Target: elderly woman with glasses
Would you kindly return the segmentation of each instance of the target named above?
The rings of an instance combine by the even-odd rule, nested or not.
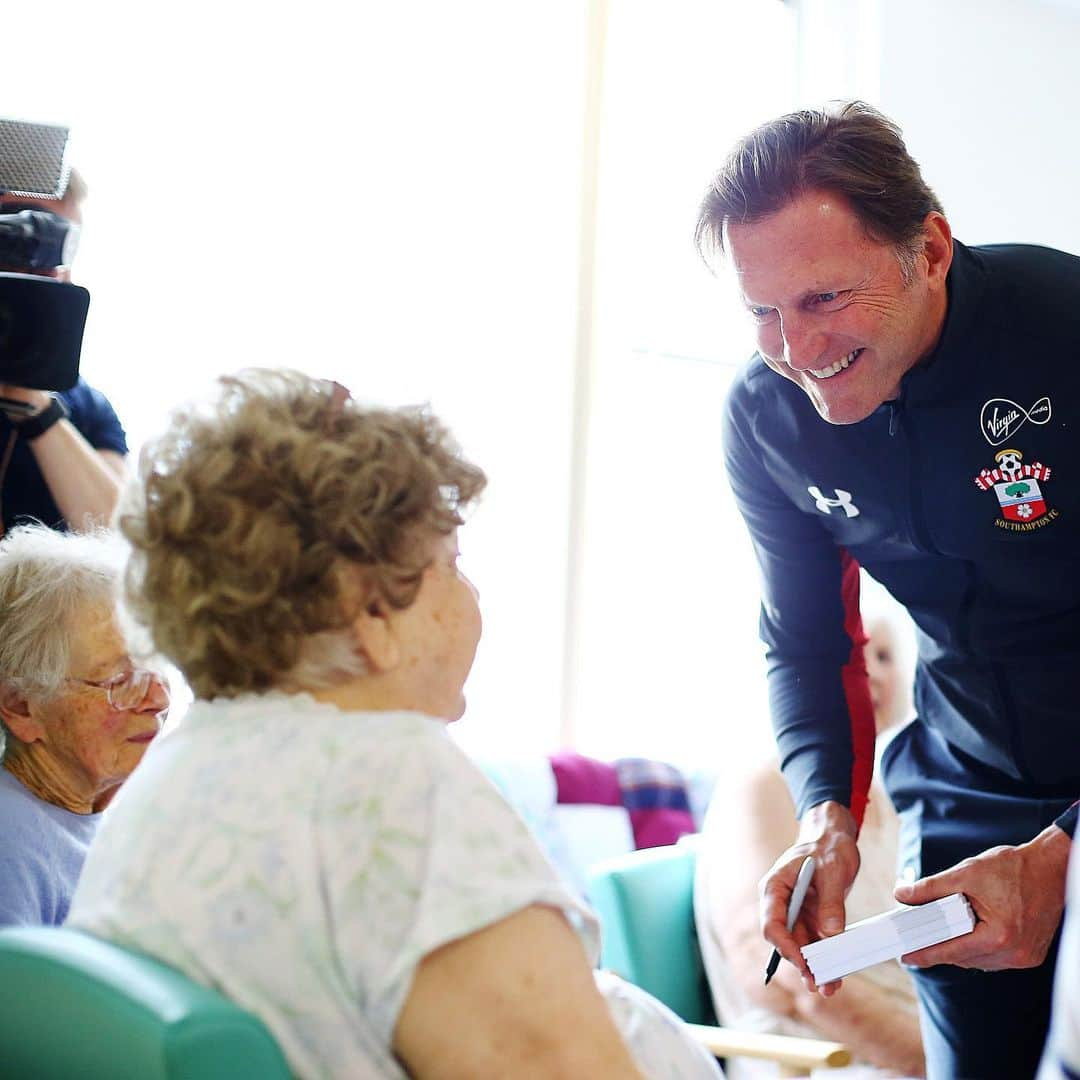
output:
[[[158,730],[169,700],[165,684],[156,673],[134,667],[117,624],[114,599],[119,565],[113,543],[101,536],[61,534],[38,525],[15,528],[0,543],[0,823],[0,925],[60,924],[64,919],[91,841],[107,804],[141,759]]]

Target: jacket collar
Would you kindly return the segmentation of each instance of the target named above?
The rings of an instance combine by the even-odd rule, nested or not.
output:
[[[977,318],[987,284],[987,267],[979,254],[958,241],[954,241],[954,256],[947,278],[947,303],[946,316],[938,342],[926,360],[912,368],[901,380],[901,401],[908,401],[913,395],[922,398],[940,391],[947,383],[964,376],[956,359],[970,352],[972,340],[978,329]]]

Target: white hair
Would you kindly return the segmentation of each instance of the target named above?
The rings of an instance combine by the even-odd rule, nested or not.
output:
[[[334,686],[369,674],[370,668],[364,656],[359,650],[351,628],[347,627],[342,629],[322,631],[305,636],[300,643],[298,660],[291,670],[283,675],[277,687],[288,692],[315,691]]]
[[[116,536],[103,530],[90,533],[61,533],[38,524],[18,526],[0,540],[0,682],[21,694],[31,693],[46,699],[56,694],[67,675],[70,656],[70,639],[75,619],[93,604],[115,604],[124,551]],[[0,720],[0,759],[3,755],[7,733]]]

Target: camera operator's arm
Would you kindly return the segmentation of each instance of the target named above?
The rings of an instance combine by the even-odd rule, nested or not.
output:
[[[68,419],[60,419],[28,442],[54,501],[66,521],[74,529],[108,523],[119,496],[125,471],[124,456],[114,450],[94,448]],[[53,399],[46,392],[0,384],[0,396],[29,403],[36,409],[25,421],[33,423],[34,418],[52,405]]]

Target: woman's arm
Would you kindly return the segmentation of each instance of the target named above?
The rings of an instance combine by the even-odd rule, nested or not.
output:
[[[597,988],[581,943],[561,913],[537,904],[431,952],[419,966],[395,1030],[393,1049],[411,1076],[467,1080],[508,1077],[522,1078],[587,1077],[599,1080],[642,1080]]]

